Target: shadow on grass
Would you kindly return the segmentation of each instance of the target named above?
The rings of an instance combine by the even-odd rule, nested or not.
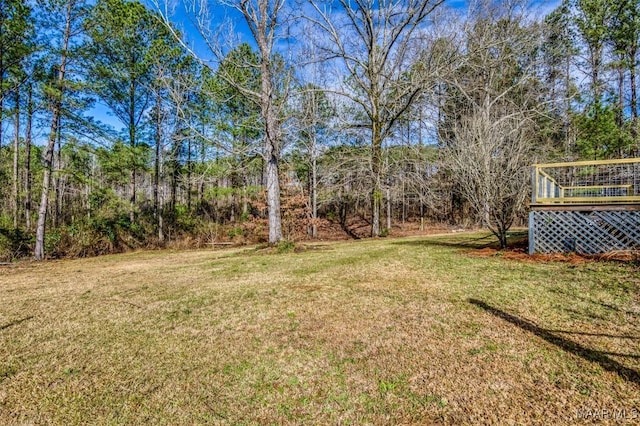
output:
[[[34,316],[30,316],[17,320],[13,321],[3,325],[0,325],[0,331],[11,327],[34,318]]]
[[[607,356],[608,355],[626,357],[636,357],[636,355],[629,355],[598,351],[590,349],[568,339],[553,334],[552,330],[543,329],[532,323],[491,306],[484,302],[476,299],[468,299],[468,302],[479,307],[497,317],[515,325],[524,330],[534,334],[546,341],[555,345],[565,351],[571,353],[591,362],[596,362],[604,369],[615,373],[625,380],[640,385],[640,375],[637,371],[627,367]]]
[[[495,236],[490,233],[474,238],[470,238],[466,235],[457,235],[452,233],[450,236],[442,237],[444,236],[432,237],[426,236],[424,239],[400,241],[395,242],[392,244],[427,247],[432,246],[448,247],[464,249],[481,249],[486,248],[499,249],[499,245]],[[508,233],[508,248],[526,246],[527,240],[527,231],[517,231]]]
[[[455,234],[451,234],[451,237],[444,237],[440,236],[431,238],[427,236],[426,239],[398,241],[391,243],[397,245],[418,246],[423,247],[436,246],[457,248],[470,249],[479,249],[489,247],[494,248],[498,248],[498,243],[492,233],[476,238],[470,238],[463,239],[459,236]]]
[[[618,335],[602,333],[594,333],[574,331],[570,330],[554,329],[546,329],[547,332],[552,333],[570,334],[579,335],[598,337],[613,338],[635,340],[640,340],[640,336],[624,335]]]

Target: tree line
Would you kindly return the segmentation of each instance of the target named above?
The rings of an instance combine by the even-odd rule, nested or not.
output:
[[[507,229],[523,218],[529,193],[530,164],[540,161],[619,158],[639,155],[637,82],[640,4],[631,0],[568,0],[547,14],[520,1],[504,2],[479,1],[461,10],[441,0],[339,0],[335,2],[271,0],[222,1],[213,7],[191,0],[179,2],[181,14],[172,15],[172,3],[152,0],[145,4],[122,0],[0,0],[0,258],[84,256],[177,242],[200,244],[236,237],[276,244],[280,241],[319,237],[319,226],[330,221],[357,238],[349,223],[356,219],[368,225],[368,236],[385,236],[395,223],[412,221],[487,226],[505,247]],[[93,117],[98,110],[119,124],[114,128]],[[189,31],[179,28],[188,21]]]

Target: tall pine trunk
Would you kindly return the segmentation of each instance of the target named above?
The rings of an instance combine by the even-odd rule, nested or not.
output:
[[[18,227],[18,222],[20,201],[19,196],[19,161],[20,139],[20,90],[16,87],[15,94],[15,117],[14,128],[15,132],[14,137],[13,166],[13,226],[16,230]]]
[[[132,225],[135,221],[135,215],[136,193],[136,168],[132,163],[130,173],[130,189],[131,193],[130,195],[129,216],[130,222]],[[129,125],[130,145],[132,152],[136,145],[135,134],[135,128],[133,122],[133,115],[131,113],[132,119]]]
[[[24,182],[25,190],[25,222],[27,231],[31,230],[32,191],[31,155],[32,135],[32,126],[34,109],[33,100],[33,83],[28,83],[27,117],[25,139],[25,184]]]
[[[56,141],[57,149],[54,147],[54,155],[55,169],[57,172],[54,176],[54,192],[55,196],[54,203],[54,207],[53,211],[54,215],[53,221],[54,227],[58,227],[62,218],[62,209],[63,193],[62,189],[63,179],[62,175],[59,173],[62,168],[61,147],[62,137],[61,133],[62,133],[61,117],[58,118],[58,129]]]
[[[205,185],[205,181],[204,176],[201,176],[200,181],[198,197],[198,204],[200,209],[202,210],[204,201]],[[205,141],[204,138],[201,138],[200,142],[200,165],[202,170],[205,163],[206,155]],[[205,135],[204,122],[202,124],[203,129],[202,130],[202,134]]]
[[[618,111],[616,111],[616,122],[619,128],[622,129],[624,122],[623,111],[624,113],[624,69],[622,63],[622,59],[620,59],[620,65],[618,66],[617,75],[618,97]]]
[[[190,213],[191,211],[191,203],[192,181],[192,174],[193,164],[191,156],[192,156],[192,140],[189,136],[187,143],[187,208]]]
[[[635,49],[634,49],[630,55],[632,62],[630,68],[629,80],[631,96],[630,102],[631,118],[631,133],[633,140],[636,144],[640,151],[640,145],[638,145],[638,131],[637,127],[638,111],[637,97],[636,78],[636,68],[635,59],[637,55]]]
[[[2,148],[4,135],[3,134],[2,124],[4,116],[4,91],[2,90],[4,86],[4,74],[2,71],[4,70],[3,65],[3,61],[2,59],[4,55],[0,54],[0,149]]]
[[[134,151],[136,147],[136,122],[134,113],[135,109],[135,91],[136,93],[135,83],[131,82],[129,89],[129,121],[128,126],[130,147],[132,151],[132,155],[136,155]],[[129,216],[131,225],[135,223],[136,188],[136,169],[135,164],[131,164],[130,179],[130,188],[131,192],[130,199],[130,207]]]
[[[564,85],[565,83],[564,91],[565,89],[565,100],[566,104],[565,106],[564,121],[563,125],[564,129],[565,143],[565,156],[567,159],[570,155],[572,150],[571,129],[571,98],[569,95],[571,80],[571,59],[568,54],[564,65],[565,69],[564,74],[565,80]]]
[[[58,89],[51,104],[52,114],[51,126],[47,144],[45,151],[43,179],[41,199],[38,214],[38,218],[36,230],[36,241],[34,255],[35,260],[43,260],[45,256],[44,246],[46,221],[53,157],[55,145],[59,130],[58,126],[61,113],[63,95],[69,42],[71,34],[71,17],[72,2],[68,2],[67,6],[66,15],[65,27],[61,52],[60,64],[56,81]]]
[[[154,217],[156,221],[157,234],[160,242],[164,240],[162,214],[160,207],[159,187],[160,185],[160,172],[161,152],[162,128],[161,99],[159,92],[156,96],[156,115],[155,150],[154,173]]]
[[[179,153],[181,148],[180,145],[179,135],[174,133],[173,138],[173,145],[171,153],[171,177],[170,200],[170,207],[172,211],[176,211],[175,210],[177,203],[178,182],[179,178]]]
[[[589,46],[591,73],[591,89],[594,99],[594,104],[600,106],[602,101],[602,86],[600,80],[600,74],[602,63],[602,45],[598,43]],[[598,120],[599,108],[595,108],[595,119]]]

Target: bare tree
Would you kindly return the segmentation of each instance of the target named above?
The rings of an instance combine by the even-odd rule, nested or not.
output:
[[[315,86],[310,84],[301,88],[299,104],[295,106],[299,111],[298,124],[300,128],[299,144],[301,149],[305,155],[305,162],[308,169],[308,202],[311,212],[311,221],[309,233],[312,238],[317,238],[318,200],[318,159],[322,145],[322,140],[328,126],[329,119],[328,115],[332,113],[332,109],[325,94]]]
[[[357,105],[363,113],[363,119],[352,124],[356,127],[367,129],[370,135],[372,236],[380,236],[380,216],[383,194],[382,189],[383,143],[392,133],[397,122],[428,87],[425,77],[433,71],[432,57],[427,55],[416,62],[425,44],[425,31],[430,15],[444,0],[353,0],[338,0],[336,10],[317,0],[308,0],[315,13],[310,19],[326,35],[318,39],[326,59],[339,59],[348,74],[345,85],[336,90]]]
[[[529,166],[534,161],[535,147],[535,119],[543,105],[541,99],[536,73],[538,59],[535,53],[541,38],[535,25],[526,25],[520,15],[511,8],[487,11],[467,26],[464,64],[448,80],[447,102],[444,109],[442,161],[457,182],[461,194],[471,205],[484,225],[497,237],[502,248],[507,244],[507,232],[520,212],[524,209],[529,187]]]
[[[298,129],[298,138],[297,147],[303,156],[303,160],[308,172],[307,180],[308,184],[308,201],[311,217],[308,233],[312,238],[317,238],[319,172],[318,163],[323,149],[327,148],[329,140],[334,136],[334,125],[336,113],[336,109],[330,97],[320,86],[326,83],[323,78],[326,74],[324,63],[320,61],[316,47],[312,40],[307,39],[303,41],[304,46],[301,55],[309,59],[309,63],[300,71],[306,83],[302,85],[296,93],[293,108],[296,112],[296,120]],[[302,32],[307,33],[312,29],[305,27]]]
[[[532,161],[532,122],[525,111],[507,111],[493,104],[491,99],[487,96],[481,105],[470,107],[456,124],[453,132],[456,142],[445,149],[445,162],[460,184],[461,193],[470,203],[483,222],[498,239],[502,249],[507,246],[507,232],[516,218],[526,207],[525,203],[529,188],[529,166]]]
[[[288,73],[283,67],[283,60],[276,55],[275,44],[280,38],[280,33],[283,24],[287,19],[284,0],[224,0],[219,3],[243,18],[258,49],[259,60],[257,64],[245,63],[237,63],[238,67],[257,67],[260,73],[260,86],[258,90],[246,86],[236,80],[233,73],[219,72],[217,75],[238,89],[240,93],[259,107],[262,129],[262,154],[265,164],[265,179],[267,195],[269,230],[269,244],[277,244],[282,238],[279,168],[284,133],[283,124],[284,112],[289,83]],[[219,19],[214,19],[213,14],[207,3],[196,0],[183,0],[187,11],[191,11],[195,24],[219,64],[226,55],[228,45],[239,44],[233,40],[234,33],[230,27],[219,23]],[[169,2],[165,0],[152,0],[169,25]],[[197,58],[201,58],[183,41],[185,47]],[[178,32],[173,33],[182,40]]]

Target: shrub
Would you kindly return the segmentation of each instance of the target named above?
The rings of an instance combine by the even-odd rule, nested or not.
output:
[[[33,243],[33,235],[21,229],[10,229],[0,226],[0,260],[5,261],[10,261],[19,258],[29,256],[32,251]]]

